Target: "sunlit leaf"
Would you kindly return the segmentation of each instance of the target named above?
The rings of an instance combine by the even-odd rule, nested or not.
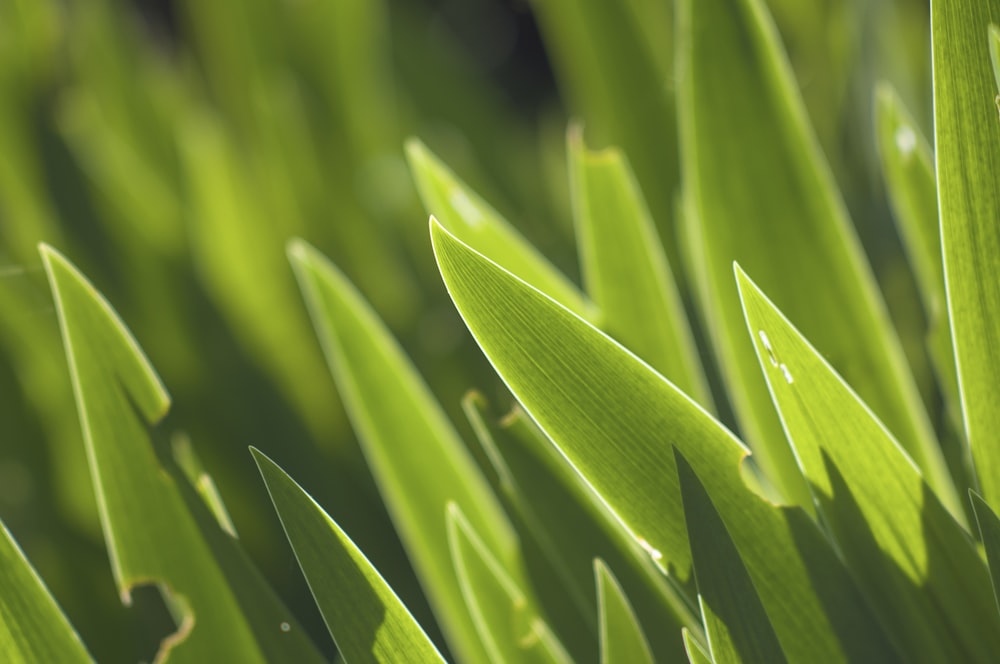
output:
[[[739,299],[731,284],[734,259],[755,275],[784,311],[799,321],[804,331],[895,433],[955,513],[962,509],[914,382],[842,200],[810,127],[776,30],[762,0],[683,0],[678,7],[678,112],[690,229],[700,236],[690,244],[700,252],[694,259],[704,265],[703,308],[740,426],[759,464],[788,500],[811,510],[809,493],[761,381],[753,350],[745,335]]]
[[[649,553],[671,574],[683,580],[690,576],[690,556],[672,447],[678,448],[701,478],[743,559],[789,660],[804,661],[867,658],[896,662],[896,654],[867,607],[850,575],[815,524],[798,508],[776,508],[745,487],[739,466],[747,451],[737,440],[686,396],[618,344],[563,307],[466,246],[439,225],[432,224],[432,239],[440,269],[452,298],[475,339],[520,403]]]
[[[9,664],[32,664],[36,662],[92,662],[91,658],[71,625],[2,522],[0,522],[0,660]]]
[[[449,555],[444,514],[448,502],[458,503],[510,575],[519,578],[517,544],[511,526],[486,481],[437,402],[393,338],[347,279],[327,260],[304,242],[296,241],[289,246],[289,254],[330,367],[388,511],[452,650],[464,661],[485,661],[486,656],[465,605]]]
[[[318,606],[342,656],[349,662],[440,662],[444,661],[430,640],[386,582],[347,535],[305,491],[280,468],[258,450],[251,449],[279,517]]]
[[[177,661],[258,661],[289,656],[305,662],[322,659],[285,608],[273,605],[274,597],[254,596],[249,610],[240,610],[246,588],[232,588],[227,581],[228,568],[221,567],[183,498],[183,488],[159,465],[152,432],[169,410],[170,397],[132,336],[108,304],[74,267],[53,249],[43,246],[41,251],[56,304],[101,517],[116,583],[124,603],[131,603],[131,590],[139,584],[156,583],[165,589],[165,599],[180,629],[162,645]],[[258,620],[276,614],[283,616],[281,620]],[[286,632],[279,629],[282,622],[294,627]]]
[[[706,651],[691,635],[689,631],[685,629],[683,632],[683,638],[689,663],[692,664],[713,664],[712,658]]]
[[[746,321],[773,398],[824,519],[881,618],[913,661],[990,661],[1000,649],[1000,618],[992,610],[986,571],[965,530],[950,515],[900,445],[846,383],[739,268],[736,274],[746,313]]]

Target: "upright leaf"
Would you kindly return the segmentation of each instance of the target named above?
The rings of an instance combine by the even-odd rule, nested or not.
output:
[[[599,559],[595,559],[594,564],[600,621],[601,664],[652,664],[654,660],[641,626],[622,588],[605,563]]]
[[[689,631],[685,629],[683,632],[683,638],[688,658],[689,664],[713,664],[712,658],[696,640],[691,635]]]
[[[1000,649],[1000,617],[993,610],[985,568],[966,532],[947,511],[903,449],[857,395],[742,271],[736,270],[748,328],[756,346],[759,362],[786,430],[823,515],[846,561],[862,581],[871,603],[911,661],[990,661]]]
[[[348,280],[327,260],[304,242],[296,241],[289,246],[290,257],[331,370],[385,504],[451,648],[460,659],[475,662],[487,659],[474,625],[467,612],[455,571],[450,562],[444,512],[448,502],[458,503],[510,575],[518,578],[517,545],[513,531],[500,505],[438,403],[390,334]]]
[[[520,403],[655,560],[681,580],[689,578],[691,566],[672,445],[687,458],[712,497],[746,565],[788,658],[795,661],[838,661],[861,658],[892,662],[898,659],[842,563],[813,522],[798,508],[776,508],[743,485],[739,467],[747,451],[734,437],[691,400],[621,346],[555,302],[480,255],[434,224],[432,237],[439,266],[452,298],[478,343]]]
[[[0,522],[0,660],[9,664],[30,664],[34,662],[92,662],[91,658],[75,631],[2,522]]]
[[[455,503],[448,505],[447,515],[448,537],[452,560],[459,578],[466,603],[492,662],[507,662],[570,663],[570,658],[525,594],[505,571]]]
[[[310,589],[341,655],[349,662],[444,662],[443,658],[394,592],[351,539],[297,483],[267,457],[255,449],[250,448]]]
[[[984,546],[992,580],[994,597],[1000,610],[1000,519],[990,506],[976,493],[970,492],[981,540]]]
[[[810,504],[809,493],[763,387],[752,347],[745,336],[739,299],[732,285],[731,266],[734,260],[753,272],[782,308],[798,320],[807,334],[892,429],[954,511],[961,507],[898,341],[842,201],[810,127],[776,31],[762,0],[682,0],[679,5],[678,108],[685,187],[699,261],[704,264],[706,298],[701,302],[741,426],[758,462],[787,498],[804,507]]]
[[[747,570],[720,516],[696,474],[680,453],[675,451],[685,514],[693,554],[700,603],[712,659],[719,664],[740,663],[777,664],[786,660],[774,631]]]
[[[140,584],[157,583],[167,591],[166,599],[180,630],[163,643],[161,652],[181,661],[233,661],[253,662],[292,657],[304,662],[322,660],[299,627],[282,632],[280,622],[296,625],[290,614],[278,607],[283,620],[264,624],[253,618],[262,614],[256,605],[244,613],[239,604],[240,591],[231,587],[187,506],[174,478],[159,465],[151,430],[165,416],[170,404],[168,393],[131,334],[102,297],[69,262],[53,249],[42,245],[41,252],[55,300],[113,573],[124,603],[131,603],[131,589]],[[254,597],[253,604],[271,603],[268,597]]]
[[[583,143],[582,130],[575,126],[568,134],[570,186],[585,288],[599,311],[602,328],[688,394],[707,407],[711,407],[712,399],[698,359],[698,352],[664,251],[638,185],[624,156],[617,150],[589,151]]]
[[[592,317],[591,307],[577,288],[509,224],[499,213],[461,181],[418,139],[410,139],[406,145],[407,155],[416,185],[428,213],[435,216],[444,226],[475,248],[579,314]]]
[[[946,299],[934,163],[931,147],[893,89],[883,83],[876,91],[876,116],[878,147],[882,162],[886,186],[898,229],[922,297],[929,328],[928,350],[948,403],[958,413],[960,402]]]
[[[995,276],[1000,270],[1000,184],[1000,127],[989,45],[988,24],[1000,16],[1000,0],[932,0],[931,5],[933,83],[935,119],[935,153],[945,279],[966,436],[970,446],[983,497],[991,504],[1000,504],[1000,442],[995,434],[1000,428],[1000,393],[996,388],[1000,373],[1000,286]]]

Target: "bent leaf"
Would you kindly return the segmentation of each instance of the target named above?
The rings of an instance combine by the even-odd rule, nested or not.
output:
[[[0,660],[9,664],[31,664],[35,662],[49,662],[84,663],[93,661],[77,634],[3,523],[0,521]]]
[[[996,277],[1000,269],[1000,190],[1000,125],[996,103],[997,91],[990,56],[988,27],[1000,14],[1000,0],[932,0],[931,5],[933,86],[935,119],[935,152],[945,279],[966,437],[970,445],[982,495],[991,504],[1000,504],[1000,441],[995,434],[1000,428],[1000,391],[996,390],[1000,372],[1000,290]]]
[[[613,149],[590,152],[583,143],[582,128],[574,127],[568,134],[570,185],[581,263],[586,289],[600,313],[601,327],[698,402],[710,408],[712,401],[680,296],[664,251],[638,185],[622,153]]]
[[[800,322],[803,330],[895,433],[955,513],[962,509],[870,268],[848,218],[848,214],[810,126],[776,30],[762,0],[683,0],[679,5],[678,112],[688,208],[697,239],[690,244],[701,252],[695,259],[703,265],[708,297],[701,301],[738,419],[757,461],[788,500],[811,510],[809,493],[761,381],[752,347],[745,336],[740,301],[731,283],[734,259],[753,273],[786,312]]]
[[[569,664],[571,660],[559,642],[531,604],[530,600],[504,570],[455,503],[448,505],[447,516],[448,541],[452,560],[459,578],[466,603],[492,662],[544,662]]]
[[[601,664],[652,664],[654,660],[649,645],[636,616],[623,590],[603,560],[595,559],[594,564],[600,621],[601,657]]]
[[[109,305],[73,266],[56,251],[43,245],[41,253],[53,292],[113,572],[124,603],[129,604],[134,586],[154,582],[166,589],[166,599],[180,630],[163,643],[161,653],[180,661],[225,661],[262,662],[270,659],[294,657],[298,661],[322,661],[300,628],[282,633],[279,622],[258,625],[250,616],[261,615],[257,611],[242,613],[237,596],[187,508],[174,478],[165,472],[157,460],[152,429],[165,416],[170,404],[167,391],[130,333]],[[279,607],[285,623],[294,624],[292,616]]]
[[[990,661],[1000,649],[1000,617],[992,609],[985,569],[965,530],[953,519],[902,448],[860,398],[738,267],[737,278],[746,313],[746,322],[772,396],[822,514],[851,569],[861,580],[869,600],[911,661]]]
[[[304,242],[295,241],[287,249],[328,362],[386,507],[451,648],[459,659],[476,662],[487,658],[467,611],[449,555],[444,515],[448,502],[459,504],[510,575],[520,578],[516,538],[502,508],[438,403],[393,338],[351,284],[330,262]]]
[[[250,448],[286,534],[328,629],[344,659],[349,662],[445,662],[433,644],[391,588],[347,535],[297,483],[263,453]]]
[[[850,575],[815,524],[798,508],[775,508],[744,486],[739,467],[746,451],[739,441],[680,391],[606,335],[462,243],[437,224],[432,224],[432,238],[439,267],[450,294],[475,339],[514,395],[572,465],[597,492],[623,525],[640,539],[647,553],[681,581],[690,577],[691,565],[672,445],[687,457],[712,497],[746,565],[788,658],[794,661],[836,661],[863,658],[894,662],[899,659],[866,605]]]

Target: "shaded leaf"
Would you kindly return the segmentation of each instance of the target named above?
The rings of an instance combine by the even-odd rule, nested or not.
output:
[[[683,580],[690,576],[690,557],[672,446],[683,452],[711,495],[745,563],[788,658],[797,661],[873,658],[879,661],[897,661],[897,656],[870,612],[849,574],[814,523],[798,508],[776,508],[745,487],[738,468],[747,451],[741,443],[686,396],[613,340],[448,234],[439,224],[432,224],[432,236],[439,267],[452,298],[478,343],[520,403],[649,553],[671,574]]]
[[[652,664],[654,660],[647,640],[629,601],[619,583],[605,563],[598,558],[594,562],[600,622],[601,648],[601,664]]]
[[[571,660],[523,591],[505,571],[456,504],[451,503],[447,511],[448,543],[465,600],[491,661],[496,662],[558,662],[568,664]]]
[[[443,659],[422,629],[382,577],[347,535],[297,483],[260,451],[250,448],[284,529],[315,600],[342,656],[349,662],[443,662]]]
[[[9,664],[31,664],[35,662],[89,662],[93,661],[73,628],[3,523],[0,521],[0,660]]]
[[[974,492],[970,492],[972,502],[982,542],[984,546],[992,580],[994,597],[1000,610],[1000,519],[983,498]]]
[[[433,396],[400,348],[353,286],[331,263],[304,242],[293,241],[288,252],[333,375],[387,509],[449,644],[460,660],[484,661],[486,656],[465,605],[449,555],[444,512],[449,501],[460,505],[509,574],[518,578],[519,565],[515,535],[501,507],[475,463]]]

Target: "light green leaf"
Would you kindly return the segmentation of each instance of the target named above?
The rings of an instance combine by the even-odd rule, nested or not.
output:
[[[452,232],[520,277],[553,297],[575,312],[589,318],[593,317],[593,308],[576,287],[528,242],[494,209],[460,180],[418,139],[409,139],[406,144],[406,151],[412,173],[426,210]]]
[[[822,514],[851,569],[859,576],[873,606],[911,661],[990,661],[1000,649],[1000,618],[992,609],[985,569],[966,532],[947,511],[903,449],[856,394],[746,275],[737,268],[737,278],[749,329],[772,396]]]
[[[228,511],[213,479],[205,469],[190,440],[186,435],[174,435],[171,445],[174,460],[192,487],[215,518],[220,528],[233,537],[238,537],[235,528]]]
[[[762,0],[683,0],[679,5],[678,106],[683,166],[692,230],[700,236],[690,244],[701,252],[695,259],[704,264],[706,298],[701,303],[741,427],[760,465],[788,500],[811,510],[809,493],[762,384],[753,350],[745,335],[739,299],[732,285],[731,264],[735,260],[753,273],[785,311],[789,313],[895,433],[954,512],[962,509],[877,286],[807,118],[776,30]]]
[[[689,663],[692,664],[713,664],[713,660],[710,656],[703,648],[691,635],[686,628],[683,632],[683,638]]]
[[[774,664],[787,661],[746,568],[719,514],[696,474],[681,454],[674,449],[694,562],[700,603],[710,651],[714,661],[723,664],[753,663]]]
[[[1000,288],[995,277],[1000,270],[1000,182],[1000,128],[989,46],[989,23],[1000,15],[1000,0],[933,0],[931,4],[933,82],[935,121],[935,152],[945,279],[966,436],[970,446],[983,497],[991,504],[1000,504],[1000,442],[995,434],[1000,428],[1000,393],[997,389],[1000,370]]]
[[[711,408],[712,399],[698,359],[698,353],[670,267],[639,187],[624,156],[616,150],[589,151],[583,143],[582,129],[578,126],[570,129],[568,136],[570,183],[581,263],[586,290],[600,312],[601,327],[701,404]]]
[[[922,297],[929,328],[928,349],[949,407],[955,409],[956,422],[960,421],[960,402],[951,334],[947,311],[933,153],[930,146],[897,94],[888,84],[881,84],[876,91],[876,119],[878,144],[887,190],[898,229]]]
[[[438,403],[390,334],[351,284],[330,262],[303,241],[292,241],[288,251],[325,354],[381,494],[428,599],[456,656],[466,662],[485,661],[486,656],[465,605],[448,551],[444,512],[449,501],[460,505],[510,575],[520,578],[516,538],[503,510]]]
[[[297,483],[265,455],[250,448],[309,587],[341,654],[347,662],[443,662],[441,655],[398,597],[351,539]]]
[[[625,593],[608,567],[601,559],[597,558],[594,562],[600,622],[601,664],[652,664],[654,660],[647,640]],[[662,629],[663,625],[656,628]]]
[[[699,633],[701,625],[693,595],[689,597],[660,571],[649,555],[621,525],[596,494],[572,468],[518,405],[499,421],[486,410],[484,398],[471,393],[463,402],[463,407],[491,464],[499,477],[500,491],[546,557],[564,592],[596,633],[598,608],[593,593],[593,560],[600,557],[615,569],[641,620],[659,627],[648,635],[655,656],[668,662],[681,654],[680,628],[685,625]],[[575,644],[568,645],[575,652]]]
[[[447,527],[451,558],[456,570],[467,606],[492,663],[545,662],[570,664],[571,660],[557,639],[532,605],[531,601],[497,561],[487,543],[482,540],[456,503],[450,503],[447,510]]]
[[[0,521],[0,660],[9,664],[31,664],[37,662],[89,662],[93,661],[73,628],[3,523]]]
[[[105,300],[64,257],[43,244],[41,252],[55,300],[113,573],[124,603],[131,603],[131,589],[140,584],[156,583],[165,590],[165,597],[180,630],[163,643],[161,651],[178,661],[233,661],[253,662],[292,657],[301,662],[322,660],[298,626],[284,634],[279,628],[282,621],[294,626],[294,619],[268,596],[254,595],[246,612],[240,609],[240,599],[247,600],[247,587],[234,588],[227,582],[228,564],[223,570],[188,507],[201,499],[185,502],[183,481],[180,486],[158,463],[151,430],[168,413],[170,397],[132,336]],[[263,621],[259,618],[279,614],[284,619]],[[228,537],[216,527],[216,535]]]
[[[690,557],[672,446],[683,453],[704,483],[745,563],[786,654],[793,661],[830,661],[871,658],[881,662],[898,659],[846,570],[817,527],[800,508],[776,508],[745,487],[738,467],[747,452],[740,442],[676,388],[603,333],[457,240],[437,224],[432,224],[432,236],[439,267],[452,298],[476,340],[520,403],[653,558],[681,581],[690,577]]]
[[[992,580],[994,596],[998,609],[1000,609],[1000,518],[979,494],[969,491],[980,534],[985,550]]]

